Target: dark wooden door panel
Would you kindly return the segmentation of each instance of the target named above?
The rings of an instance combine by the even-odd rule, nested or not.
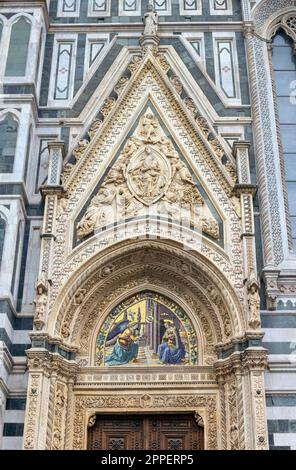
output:
[[[104,416],[97,419],[95,426],[89,430],[88,448],[91,450],[139,450],[143,448],[143,420],[131,417]]]
[[[88,441],[88,449],[93,450],[198,450],[203,449],[203,445],[204,437],[202,428],[198,426],[193,415],[165,415],[123,416],[119,417],[110,415],[98,417],[94,427],[89,430]]]

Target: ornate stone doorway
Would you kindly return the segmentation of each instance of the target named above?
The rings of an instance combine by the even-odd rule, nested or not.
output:
[[[105,415],[97,416],[94,425],[89,429],[88,436],[88,450],[202,450],[204,447],[204,438],[203,427],[197,424],[198,419],[192,414],[153,414],[151,415]]]

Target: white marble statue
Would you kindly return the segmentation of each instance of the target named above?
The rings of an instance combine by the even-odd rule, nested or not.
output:
[[[145,27],[144,30],[144,36],[156,36],[158,31],[158,15],[154,8],[154,7],[150,2],[147,7],[147,11],[144,16],[144,19],[143,17]]]

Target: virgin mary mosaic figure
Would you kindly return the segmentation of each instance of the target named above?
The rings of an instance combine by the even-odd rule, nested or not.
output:
[[[163,336],[162,341],[158,348],[158,356],[161,363],[168,364],[180,364],[185,356],[185,349],[180,336],[179,330],[175,326],[173,321],[168,319],[164,323],[166,330]]]

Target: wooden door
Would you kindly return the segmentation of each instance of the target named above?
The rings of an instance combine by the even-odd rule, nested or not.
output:
[[[94,426],[89,430],[88,441],[88,449],[93,450],[198,450],[203,449],[204,443],[203,428],[197,425],[193,415],[181,415],[169,414],[167,415],[147,415],[141,416],[137,415],[123,416],[108,415],[98,417]]]

